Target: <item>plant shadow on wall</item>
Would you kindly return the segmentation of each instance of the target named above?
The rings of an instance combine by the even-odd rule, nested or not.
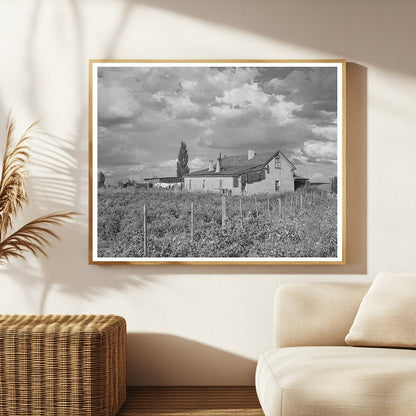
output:
[[[82,211],[82,215],[73,222],[57,230],[61,241],[56,241],[46,250],[49,258],[41,257],[36,259],[30,255],[26,261],[12,261],[0,270],[0,274],[18,283],[25,297],[25,302],[19,302],[13,312],[22,313],[19,304],[26,304],[28,311],[42,313],[66,313],[66,310],[49,310],[47,301],[50,293],[58,291],[78,299],[89,299],[108,289],[119,291],[126,287],[141,287],[147,284],[146,276],[137,277],[134,270],[121,267],[98,267],[91,273],[86,272],[87,262],[87,215],[83,208],[78,207],[85,207],[88,182],[88,173],[87,156],[88,105],[86,93],[88,89],[88,72],[85,64],[89,56],[85,57],[85,33],[82,21],[82,11],[80,2],[72,0],[61,3],[56,10],[60,17],[65,16],[65,22],[76,28],[74,56],[66,51],[65,37],[57,37],[52,41],[60,44],[60,50],[65,51],[62,60],[68,63],[71,69],[72,85],[71,92],[86,99],[79,102],[78,111],[70,124],[75,131],[73,135],[60,134],[56,135],[39,131],[31,147],[30,175],[27,181],[30,203],[22,216],[23,220],[52,210],[73,209]],[[27,86],[20,99],[28,103],[31,116],[35,119],[44,115],[46,125],[52,116],[42,107],[42,75],[46,70],[47,61],[39,60],[39,36],[42,36],[42,20],[50,8],[46,2],[36,1],[33,4],[25,50]],[[116,46],[118,35],[122,33],[123,22],[128,18],[129,5],[108,47],[108,54],[112,54]],[[5,104],[0,99],[0,133],[4,128],[4,123],[9,105],[20,106],[17,97],[15,102]],[[72,99],[63,92],[62,102]],[[61,23],[58,18],[54,24],[62,30]],[[152,278],[152,284],[156,284],[156,279]],[[0,135],[0,143],[4,136]],[[67,56],[71,57],[69,62]]]
[[[413,54],[403,53],[403,49],[399,46],[403,44],[402,34],[397,28],[397,24],[406,24],[413,28],[414,12],[414,2],[402,2],[401,7],[407,7],[408,13],[401,13],[399,19],[389,1],[378,3],[376,9],[372,1],[359,1],[359,7],[351,2],[327,0],[310,1],[306,0],[291,1],[283,0],[259,0],[255,2],[236,0],[215,0],[208,2],[204,0],[195,0],[191,2],[180,0],[124,0],[126,11],[131,9],[131,4],[148,6],[152,8],[170,11],[174,13],[253,33],[298,47],[305,47],[341,58],[353,55],[355,60],[365,62],[379,67],[414,75]],[[271,59],[306,58],[297,52],[295,56],[284,56],[276,49],[277,56],[267,56]],[[242,59],[242,56],[232,56],[228,54],[224,58]],[[179,37],[181,28],[177,27],[175,35]],[[258,55],[252,58],[266,58]],[[316,59],[323,58],[317,54]],[[197,58],[207,58],[205,55]]]
[[[30,150],[28,143],[33,135],[33,130],[37,122],[28,127],[19,139],[15,140],[15,124],[9,115],[7,125],[4,152],[2,160],[0,187],[0,264],[5,264],[12,258],[24,259],[26,254],[30,253],[36,256],[41,254],[46,255],[45,247],[51,238],[59,238],[53,230],[54,226],[59,225],[78,214],[72,211],[64,211],[43,215],[28,222],[17,228],[13,226],[15,218],[28,202],[26,187],[26,165],[29,158]]]
[[[81,270],[82,264],[86,259],[86,244],[80,244],[79,236],[84,234],[86,219],[77,219],[58,230],[51,227],[76,214],[72,212],[44,217],[39,220],[30,223],[16,232],[22,234],[20,242],[13,237],[11,243],[3,245],[1,255],[6,261],[10,257],[27,258],[27,261],[13,261],[3,266],[3,273],[20,283],[26,295],[28,304],[42,314],[46,312],[48,294],[54,288],[66,293],[87,298],[108,288],[121,289],[127,285],[139,286],[144,280],[134,277],[125,276],[114,280],[114,270],[106,270],[96,279],[90,279],[84,274],[77,274],[76,269]],[[66,140],[38,130],[30,139],[32,146],[21,148],[22,154],[17,156],[18,163],[24,163],[30,154],[33,167],[37,174],[30,174],[29,193],[31,197],[30,210],[25,210],[23,216],[33,217],[54,207],[73,207],[78,191],[73,178],[72,171],[76,166],[76,159],[70,153],[73,146],[71,139]],[[25,202],[25,191],[23,183],[19,183],[19,189],[10,191],[20,193],[18,197],[17,208]],[[40,299],[31,299],[33,286],[42,286]],[[61,238],[61,242],[49,241],[49,237]],[[68,248],[63,254],[61,244]],[[85,248],[84,256],[77,251]],[[42,255],[35,261],[33,255]]]

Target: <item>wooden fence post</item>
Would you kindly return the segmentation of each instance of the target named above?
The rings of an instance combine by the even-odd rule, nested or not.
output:
[[[191,216],[190,220],[191,236],[191,241],[195,240],[194,239],[194,202],[191,202]]]
[[[241,227],[244,231],[243,219],[242,204],[242,197],[240,197],[240,202],[239,206],[240,210],[240,219]]]
[[[148,239],[147,232],[147,208],[145,204],[143,207],[143,251],[144,257],[147,257],[147,237]]]
[[[258,217],[258,212],[257,199],[255,195],[254,199],[255,203],[256,217]]]
[[[300,210],[302,210],[303,206],[303,196],[301,193],[300,198]]]
[[[280,217],[282,210],[282,202],[281,198],[278,198],[278,214]]]
[[[227,214],[226,211],[226,196],[224,193],[221,197],[222,203],[222,229],[225,229],[226,227]]]
[[[268,217],[270,220],[270,196],[271,195],[267,194],[267,203]]]

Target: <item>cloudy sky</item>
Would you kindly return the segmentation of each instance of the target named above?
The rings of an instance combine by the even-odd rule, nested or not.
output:
[[[103,67],[98,68],[97,104],[98,108],[98,170],[105,172],[107,184],[130,179],[141,181],[146,177],[159,176],[176,176],[176,163],[180,142],[185,141],[188,150],[190,171],[208,168],[208,160],[217,158],[219,153],[230,155],[246,153],[249,148],[259,152],[281,149],[297,167],[296,174],[312,178],[326,178],[337,173],[337,70],[333,67],[124,67]]]

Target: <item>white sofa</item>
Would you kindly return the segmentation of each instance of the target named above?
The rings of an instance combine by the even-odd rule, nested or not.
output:
[[[256,390],[265,416],[409,416],[416,415],[416,349],[361,347],[348,346],[344,340],[353,322],[363,297],[367,292],[369,285],[354,283],[312,283],[286,286],[278,289],[275,294],[274,321],[274,348],[260,356],[256,372]],[[416,327],[411,329],[416,333]]]

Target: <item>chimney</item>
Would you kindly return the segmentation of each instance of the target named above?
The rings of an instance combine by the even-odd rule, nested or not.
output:
[[[217,159],[216,168],[216,173],[219,173],[221,170],[221,152],[219,155],[219,158]]]
[[[212,172],[214,169],[213,164],[213,160],[209,160],[209,162],[208,171]]]
[[[253,150],[248,150],[248,160],[252,159],[255,155],[255,151]]]

